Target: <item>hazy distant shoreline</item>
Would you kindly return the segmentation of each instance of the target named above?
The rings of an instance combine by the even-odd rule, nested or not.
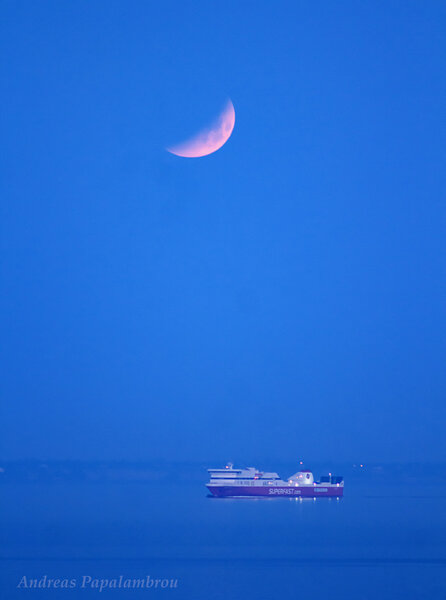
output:
[[[54,461],[22,460],[20,461],[0,461],[0,483],[19,482],[47,482],[70,481],[99,482],[169,482],[174,478],[178,482],[200,482],[207,478],[206,468],[219,463],[212,461],[205,463],[187,462],[87,461]],[[362,466],[343,463],[329,464],[311,463],[311,467],[317,475],[332,470],[342,474],[349,481],[373,481],[416,482],[421,476],[426,481],[441,483],[446,481],[446,463],[438,463],[375,463]],[[294,463],[284,464],[277,463],[270,467],[287,477],[293,470]],[[261,464],[258,460],[258,468],[269,468],[269,465]]]

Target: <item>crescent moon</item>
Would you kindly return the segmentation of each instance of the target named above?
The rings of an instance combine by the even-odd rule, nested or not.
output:
[[[225,144],[231,135],[235,124],[235,109],[230,99],[222,112],[216,120],[216,121],[193,137],[177,145],[166,148],[167,151],[177,156],[190,158],[203,157],[215,152]]]

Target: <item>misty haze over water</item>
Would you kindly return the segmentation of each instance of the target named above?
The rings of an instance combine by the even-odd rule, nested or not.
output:
[[[35,462],[4,463],[1,488],[1,556],[4,566],[1,583],[9,598],[46,597],[61,598],[62,591],[44,586],[49,580],[66,579],[76,586],[63,591],[69,598],[97,597],[98,591],[90,582],[103,581],[105,597],[136,597],[150,592],[154,597],[191,598],[273,598],[285,595],[308,594],[314,599],[325,598],[329,588],[333,597],[355,600],[441,597],[445,590],[446,481],[444,465],[366,465],[360,470],[351,466],[346,475],[345,497],[341,499],[237,498],[212,498],[207,495],[205,466],[197,463],[156,464],[126,463]],[[150,581],[178,581],[174,588],[111,588],[148,577]],[[22,583],[33,580],[44,584],[42,589],[25,588]],[[338,471],[348,465],[333,465]]]

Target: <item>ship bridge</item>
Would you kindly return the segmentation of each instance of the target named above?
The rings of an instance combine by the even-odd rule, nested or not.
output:
[[[208,469],[208,473],[210,474],[210,478],[213,483],[218,481],[231,479],[232,480],[279,480],[280,478],[277,473],[267,472],[261,472],[254,467],[250,467],[243,469],[234,469],[232,463],[229,463],[225,468],[215,469]]]

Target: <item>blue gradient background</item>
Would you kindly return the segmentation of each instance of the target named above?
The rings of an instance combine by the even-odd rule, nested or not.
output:
[[[85,2],[3,2],[1,6],[1,283],[2,373],[1,456],[5,459],[245,460],[268,456],[269,460],[444,461],[446,369],[445,284],[446,235],[445,200],[446,5],[442,2]],[[218,153],[196,161],[167,155],[163,147],[192,134],[215,117],[229,96],[236,109],[234,136]]]

